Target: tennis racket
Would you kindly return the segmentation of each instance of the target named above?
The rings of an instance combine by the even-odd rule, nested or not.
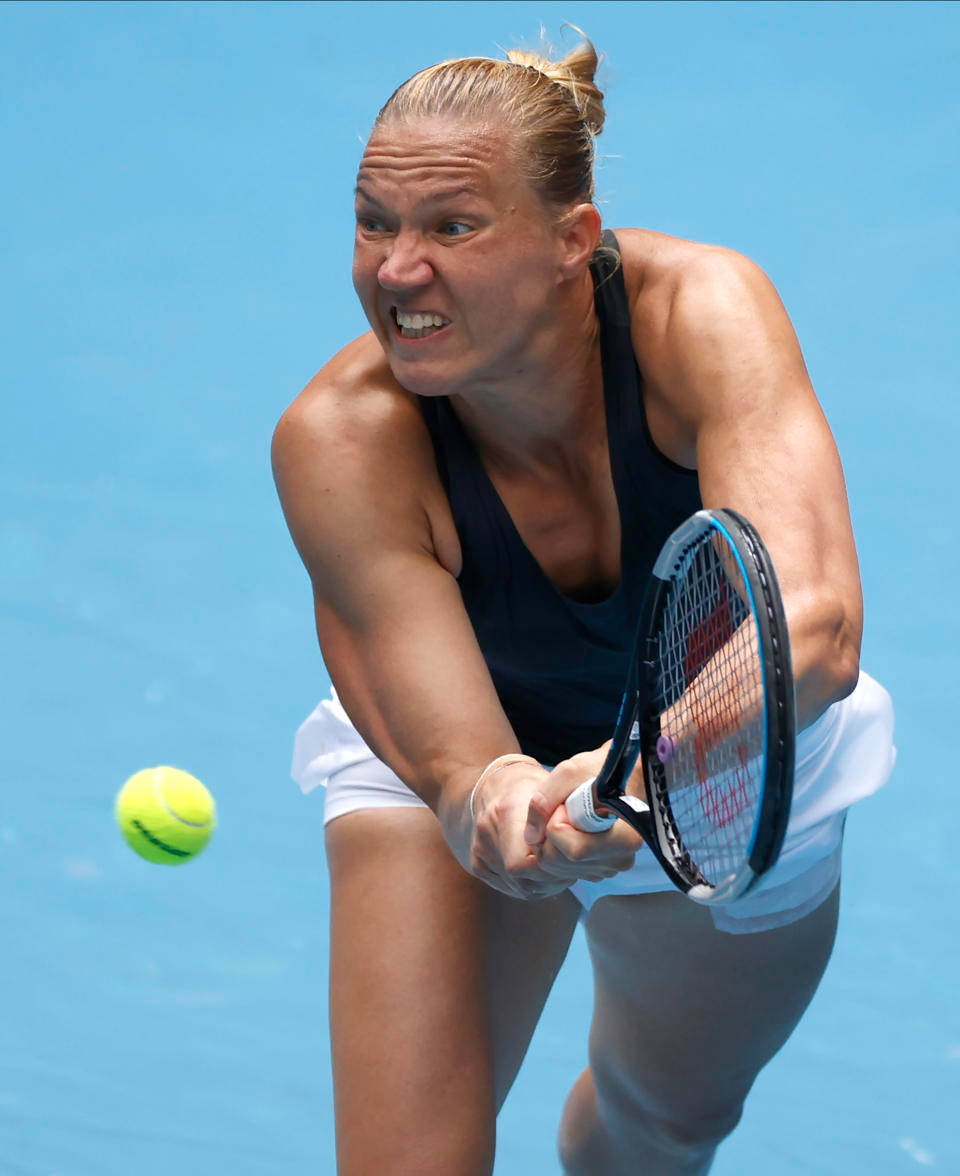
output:
[[[774,567],[758,534],[746,519],[730,510],[700,510],[673,532],[658,555],[643,603],[631,666],[611,746],[599,775],[572,792],[565,804],[572,825],[589,833],[608,828],[621,817],[642,835],[673,883],[693,900],[717,906],[740,898],[776,863],[784,837],[792,798],[796,717],[788,632]]]

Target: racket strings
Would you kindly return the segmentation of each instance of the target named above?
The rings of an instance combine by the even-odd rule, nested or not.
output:
[[[714,885],[741,868],[752,847],[756,812],[763,785],[765,716],[761,653],[747,590],[735,555],[720,532],[713,531],[684,556],[686,565],[675,579],[660,633],[660,692],[662,703],[660,759],[653,774],[660,786],[660,816],[670,829],[681,866]]]

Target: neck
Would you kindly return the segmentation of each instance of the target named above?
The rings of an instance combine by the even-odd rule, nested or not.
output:
[[[528,341],[522,354],[511,358],[508,373],[449,399],[479,453],[490,463],[505,469],[544,463],[606,430],[598,326],[594,310],[593,283],[589,270],[575,288],[561,293],[558,306],[551,307],[545,328]]]

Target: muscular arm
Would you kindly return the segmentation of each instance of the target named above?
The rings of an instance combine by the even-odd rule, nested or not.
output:
[[[519,749],[516,738],[502,710],[452,574],[459,555],[451,522],[440,552],[433,524],[446,508],[428,436],[416,405],[389,380],[364,340],[359,340],[333,361],[280,419],[274,438],[273,461],[278,490],[291,534],[312,580],[318,636],[328,669],[346,708],[366,741],[443,819],[443,807],[459,807],[481,768],[496,756]]]
[[[857,681],[862,623],[862,600],[856,555],[842,470],[833,439],[811,385],[793,328],[773,286],[758,268],[736,253],[705,248],[679,268],[668,297],[658,300],[663,314],[658,324],[644,318],[644,292],[637,295],[634,341],[649,379],[653,410],[680,422],[676,436],[685,438],[697,466],[704,506],[736,508],[754,523],[770,550],[781,585],[790,629],[800,727],[807,726],[833,702],[849,693]]]
[[[327,667],[347,710],[366,741],[437,814],[446,839],[463,866],[494,887],[519,898],[557,894],[575,879],[609,877],[631,862],[639,840],[626,825],[596,838],[574,833],[567,853],[525,838],[529,803],[548,775],[535,761],[512,764],[483,783],[476,822],[469,817],[467,798],[485,764],[520,747],[498,698],[456,584],[460,553],[447,501],[437,476],[431,444],[415,403],[395,386],[362,338],[329,364],[279,421],[273,447],[275,477],[288,525],[313,583],[317,630]]]

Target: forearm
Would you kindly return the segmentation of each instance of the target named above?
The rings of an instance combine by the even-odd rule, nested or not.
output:
[[[448,623],[441,634],[439,623],[410,616],[403,622],[367,625],[358,633],[318,603],[317,628],[324,657],[340,699],[367,745],[438,815],[445,832],[454,837],[461,823],[471,789],[485,766],[500,755],[521,753],[517,739],[501,706],[469,624]]]

